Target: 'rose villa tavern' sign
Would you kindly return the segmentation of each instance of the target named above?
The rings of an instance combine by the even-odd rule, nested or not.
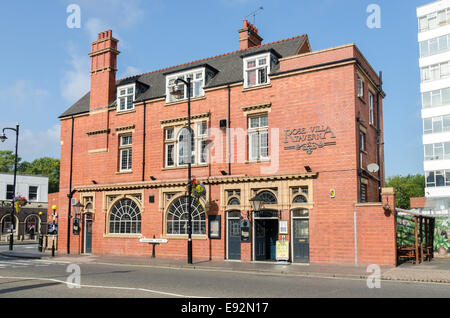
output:
[[[285,150],[301,150],[306,151],[309,156],[314,150],[324,148],[324,147],[336,145],[335,136],[332,130],[329,126],[321,125],[323,126],[314,126],[309,128],[287,129],[284,130],[284,143],[289,145],[284,147]]]

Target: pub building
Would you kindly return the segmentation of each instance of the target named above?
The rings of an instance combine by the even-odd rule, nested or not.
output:
[[[354,43],[312,52],[307,34],[265,44],[256,27],[245,21],[239,32],[239,50],[229,53],[122,79],[116,80],[118,43],[110,30],[99,34],[97,40],[91,43],[91,90],[61,115],[61,178],[58,207],[58,253],[134,256],[152,257],[153,246],[140,239],[157,238],[161,243],[155,247],[157,258],[186,258],[188,241],[188,163],[190,159],[192,177],[204,191],[191,199],[193,261],[211,260],[277,261],[277,245],[285,247],[283,259],[296,263],[332,263],[337,264],[374,263],[393,266],[392,259],[392,217],[384,213],[381,205],[389,191],[383,193],[384,167],[382,101],[385,95],[380,78]],[[190,80],[190,93],[186,84],[176,79]],[[366,244],[376,239],[375,247]],[[192,144],[186,143],[192,133]],[[378,169],[367,169],[370,164]]]

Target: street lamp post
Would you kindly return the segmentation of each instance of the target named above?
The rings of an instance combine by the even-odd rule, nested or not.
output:
[[[192,159],[192,141],[191,118],[191,111],[190,107],[191,93],[191,78],[189,77],[185,80],[180,78],[176,79],[175,83],[176,87],[181,81],[186,87],[187,92],[188,108],[188,124],[189,138],[187,142],[188,147],[186,147],[188,151],[188,213],[188,224],[187,228],[188,236],[188,244],[187,248],[188,260],[188,264],[193,264],[192,239],[192,219],[191,212],[192,208],[191,206],[192,200],[191,196],[192,190],[191,169]],[[180,95],[182,94],[181,90],[174,89],[171,93],[173,95]]]
[[[14,239],[13,237],[14,233],[13,228],[14,230],[15,205],[16,187],[17,166],[18,160],[18,146],[19,128],[19,124],[16,124],[16,128],[5,128],[4,127],[3,132],[0,136],[0,140],[4,143],[7,139],[5,132],[5,130],[11,130],[16,132],[15,156],[14,170],[13,193],[12,205],[11,214],[11,230],[10,241],[9,250],[12,251],[13,249],[13,243]]]

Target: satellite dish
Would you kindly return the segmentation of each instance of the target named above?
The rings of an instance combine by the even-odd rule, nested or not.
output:
[[[368,167],[367,166],[369,172],[374,173],[378,172],[379,170],[379,166],[375,163],[371,163],[373,164],[369,164]]]

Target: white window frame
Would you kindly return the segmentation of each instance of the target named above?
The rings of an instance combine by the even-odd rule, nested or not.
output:
[[[374,93],[369,90],[369,123],[373,125],[374,123]]]
[[[38,202],[39,198],[39,186],[33,185],[29,185],[28,188],[28,200],[31,201]],[[30,188],[32,188],[32,187],[36,188],[36,199],[33,199],[33,201],[30,197]]]
[[[270,79],[269,75],[271,71],[272,58],[271,53],[266,53],[264,54],[256,55],[249,57],[243,59],[243,68],[244,88],[248,88],[271,84],[270,83]],[[248,76],[248,72],[256,71],[256,79],[254,85],[249,85]],[[266,81],[261,83],[259,75],[259,70],[264,69],[262,68],[266,68]],[[253,61],[255,62],[255,66],[249,68],[248,63]],[[264,65],[260,65],[259,62],[264,59],[267,61]]]
[[[192,88],[192,92],[191,99],[196,98],[203,97],[205,94],[203,89],[206,83],[205,81],[206,77],[206,71],[204,67],[200,68],[197,68],[182,72],[166,76],[166,103],[171,103],[180,101],[187,100],[187,87],[183,82],[178,85],[172,85],[171,82],[179,78],[186,80],[190,76],[192,76],[191,83]],[[175,86],[184,89],[184,94],[180,97],[173,96],[171,93],[171,89]],[[201,73],[201,78],[196,78],[200,75]],[[195,90],[198,88],[198,91]]]
[[[266,112],[265,114],[261,114],[248,117],[248,154],[250,162],[254,162],[264,160],[270,160],[269,151],[269,141],[268,126],[269,128],[268,119],[268,115]],[[267,156],[263,156],[261,151],[263,147],[261,142],[264,140],[261,135],[266,135],[265,141],[266,139],[267,145],[263,148],[267,148]],[[252,127],[252,119],[256,119],[254,118],[258,118],[258,123],[256,127]],[[266,117],[266,124],[261,124],[261,118]],[[253,137],[256,136],[257,140],[257,144],[255,147]],[[257,154],[254,153],[254,148],[257,149]]]
[[[133,138],[131,134],[125,134],[119,136],[119,171],[122,172],[131,172],[132,170],[132,138]],[[126,167],[123,166],[123,157],[125,153],[127,154],[127,158]],[[124,138],[128,138],[126,137],[130,137],[129,142],[124,143]]]
[[[364,81],[361,76],[358,75],[357,80],[358,87],[356,88],[358,89],[357,93],[358,97],[363,98],[364,98]]]
[[[198,160],[197,161],[199,165],[206,164],[207,162],[207,132],[208,130],[206,121],[199,121],[201,122],[197,122],[197,135],[196,139],[197,149],[197,154],[196,158],[198,158]],[[205,153],[204,160],[202,160],[202,149],[203,143],[205,143]]]
[[[118,87],[117,90],[117,112],[122,112],[127,111],[134,110],[134,104],[136,93],[136,85],[134,84],[129,84],[131,85],[126,85]],[[125,103],[123,107],[122,108],[121,101],[123,99],[124,99]],[[132,97],[132,101],[131,104],[129,104],[129,97]],[[131,94],[129,91],[130,87],[131,89],[132,87],[133,91]]]
[[[172,126],[174,127],[166,127],[164,135],[164,164],[165,168],[177,168],[175,167],[183,168],[187,167],[189,163],[183,164],[180,162],[179,149],[180,144],[179,139],[180,133],[183,128],[187,128],[187,126],[182,126],[178,127]],[[191,127],[192,127],[193,138],[194,144],[192,150],[192,154],[194,159],[191,165],[196,166],[206,166],[208,163],[208,155],[206,149],[205,160],[203,161],[201,157],[202,147],[202,142],[207,142],[208,138],[208,121],[204,120],[200,120],[192,123]],[[168,159],[168,149],[169,145],[173,145],[173,165],[169,165]],[[173,131],[172,138],[168,138],[167,130]]]

